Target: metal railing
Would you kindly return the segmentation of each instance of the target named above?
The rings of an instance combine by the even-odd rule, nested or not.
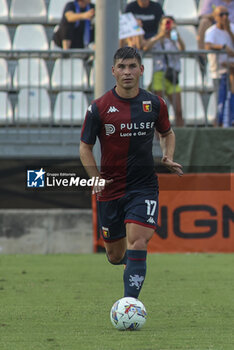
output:
[[[0,143],[5,145],[30,144],[57,144],[77,142],[88,105],[93,98],[94,86],[95,81],[93,64],[94,52],[88,49],[70,50],[65,52],[61,50],[35,51],[0,51],[0,67],[1,71],[0,92],[1,105],[0,112]],[[207,64],[202,72],[200,61],[201,57],[207,61],[207,55],[214,51],[187,51],[178,53],[167,51],[164,52],[171,55],[180,55],[182,69],[180,75],[180,80],[182,108],[185,126],[213,126],[216,118],[216,103],[215,87]],[[145,66],[145,73],[141,85],[146,89],[150,84],[153,72],[153,66],[152,52],[143,53],[143,62]],[[172,103],[168,105],[170,119],[173,125],[175,122],[175,114]],[[166,97],[165,90],[163,96]]]

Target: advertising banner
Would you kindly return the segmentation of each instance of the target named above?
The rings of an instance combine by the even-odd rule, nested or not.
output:
[[[168,252],[172,253],[189,252],[234,252],[234,174],[207,174],[186,174],[181,177],[173,174],[158,174],[160,187],[159,202],[159,210],[158,227],[152,239],[149,244],[149,252]],[[93,243],[103,246],[102,239],[97,235]]]
[[[234,252],[234,174],[187,174],[180,178],[174,175],[161,174],[159,177],[160,194],[159,199],[159,217],[157,230],[149,245],[149,251],[154,252]]]

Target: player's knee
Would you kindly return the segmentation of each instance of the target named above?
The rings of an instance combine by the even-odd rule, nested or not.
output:
[[[123,256],[117,252],[108,252],[107,254],[107,258],[110,263],[114,265],[118,265],[121,261],[123,258]]]
[[[131,242],[130,244],[129,242],[129,249],[134,250],[147,250],[147,246],[149,241],[150,240],[145,237],[141,237],[143,238],[140,238]]]

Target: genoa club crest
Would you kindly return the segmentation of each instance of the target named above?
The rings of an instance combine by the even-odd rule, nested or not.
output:
[[[102,226],[102,231],[104,239],[105,238],[109,238],[110,237],[109,228],[105,227]]]
[[[143,101],[142,104],[144,113],[145,112],[151,112],[152,110],[152,102],[150,101]]]

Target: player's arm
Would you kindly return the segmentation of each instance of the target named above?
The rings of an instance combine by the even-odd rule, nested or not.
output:
[[[94,145],[88,144],[82,141],[80,141],[80,159],[86,171],[90,178],[95,177],[101,177],[100,173],[98,170],[96,162],[92,152],[93,148]]]
[[[104,180],[101,176],[101,175],[97,167],[97,166],[93,153],[93,146],[95,145],[89,144],[84,143],[86,142],[80,141],[80,159],[86,171],[90,178],[96,178]],[[103,182],[97,183],[98,184],[93,187],[93,193],[100,193],[105,187],[106,186],[113,182],[113,180],[106,180],[105,178],[105,182],[103,186]]]
[[[90,178],[95,178],[102,179],[99,171],[97,166],[95,158],[93,154],[93,147],[96,142],[96,138],[100,131],[101,125],[100,119],[97,108],[95,102],[88,107],[85,118],[85,120],[82,127],[80,144],[79,151],[80,155],[80,159],[86,171]],[[101,192],[105,186],[100,187],[100,181],[98,181],[99,185],[93,187],[93,193]]]
[[[162,160],[163,165],[165,166],[171,171],[175,173],[180,176],[184,175],[183,174],[182,167],[183,166],[178,163],[174,162],[173,159],[175,148],[175,136],[174,131],[171,129],[165,133],[159,133],[160,140],[160,144],[162,151],[163,155]]]

